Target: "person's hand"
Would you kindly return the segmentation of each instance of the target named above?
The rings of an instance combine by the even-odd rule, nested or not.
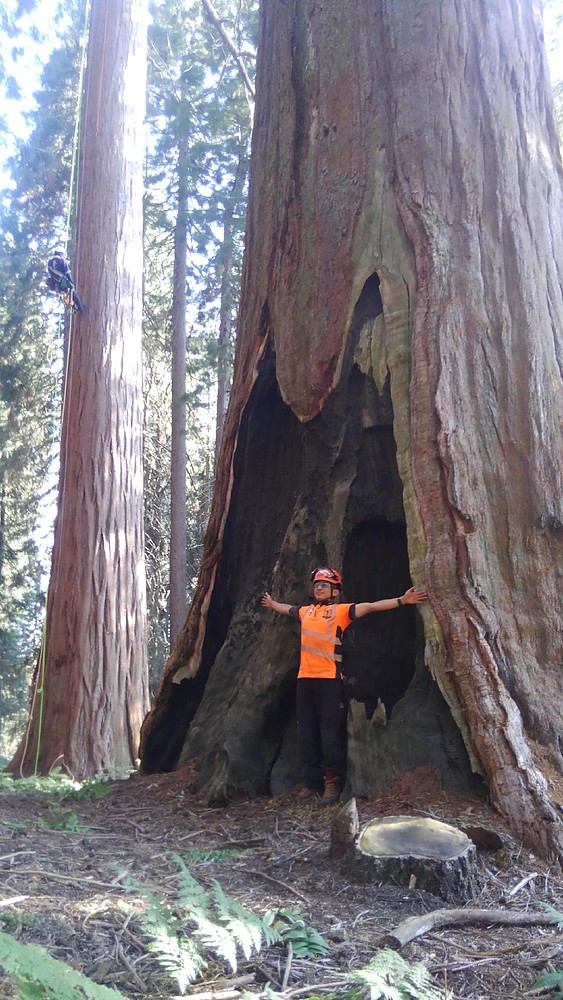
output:
[[[418,604],[427,600],[427,592],[417,590],[413,587],[405,592],[401,599],[401,604]]]
[[[268,592],[265,592],[261,600],[262,606],[266,608],[272,609],[273,605],[273,600],[271,596]]]

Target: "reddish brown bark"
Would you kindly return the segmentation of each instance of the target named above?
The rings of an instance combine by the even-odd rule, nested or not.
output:
[[[174,268],[172,322],[172,389],[171,450],[171,519],[170,542],[170,649],[174,648],[185,617],[187,596],[187,532],[186,489],[187,485],[186,402],[186,328],[188,195],[188,187],[185,164],[188,156],[188,137],[181,137],[178,150],[178,205],[174,239]]]
[[[429,588],[431,608],[424,612],[424,657],[462,732],[474,768],[483,771],[494,801],[519,835],[545,854],[563,858],[558,786],[562,770],[561,638],[558,578],[563,531],[561,446],[563,345],[561,164],[552,111],[538,4],[496,0],[486,5],[368,3],[294,2],[263,5],[246,250],[235,374],[200,582],[182,635],[165,671],[156,705],[143,728],[143,765],[154,770],[199,752],[203,778],[216,791],[253,784],[247,776],[260,753],[276,757],[268,742],[273,717],[261,709],[269,687],[279,692],[288,676],[281,631],[255,613],[251,592],[263,580],[280,599],[299,600],[298,583],[319,554],[335,565],[362,552],[353,542],[384,519],[388,528],[405,520],[411,578]],[[287,409],[278,403],[260,478],[250,461],[275,397],[262,398],[273,372]],[[370,440],[382,456],[387,428],[396,449],[379,469]],[[292,484],[281,511],[275,505],[286,475]],[[269,449],[278,450],[279,475],[268,463]],[[253,498],[260,482],[265,494],[261,507]],[[246,649],[236,638],[246,628]]]
[[[219,332],[217,344],[217,392],[215,458],[217,460],[229,398],[231,361],[230,357],[233,326],[232,318],[233,308],[233,271],[234,257],[233,220],[235,205],[242,196],[247,174],[247,157],[246,150],[240,149],[236,171],[224,210],[223,219],[223,237],[221,253],[221,287]]]
[[[63,766],[78,777],[129,767],[136,759],[139,727],[149,702],[145,645],[145,596],[142,482],[141,314],[142,270],[142,162],[147,10],[145,0],[94,0],[92,5],[79,177],[78,232],[75,278],[87,312],[73,318],[62,429],[59,503],[47,605],[45,658],[40,657],[37,686],[27,732],[10,766],[15,773],[46,772],[54,765]]]

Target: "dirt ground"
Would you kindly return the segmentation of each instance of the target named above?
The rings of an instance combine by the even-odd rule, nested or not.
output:
[[[453,905],[423,891],[374,881],[368,885],[353,881],[343,863],[329,860],[330,829],[338,806],[324,807],[317,802],[296,802],[294,795],[234,802],[224,808],[211,808],[192,790],[193,774],[187,768],[169,775],[139,776],[110,784],[108,795],[95,801],[71,800],[56,805],[37,794],[0,794],[0,927],[26,942],[41,944],[55,957],[130,998],[178,997],[179,989],[147,947],[148,938],[138,916],[144,898],[125,886],[124,871],[144,886],[172,898],[179,868],[173,855],[182,856],[192,874],[207,891],[216,878],[225,892],[258,915],[285,907],[296,911],[331,944],[328,956],[310,959],[291,958],[285,946],[273,945],[246,961],[242,956],[235,973],[211,958],[202,978],[188,987],[185,995],[207,1000],[236,1000],[246,993],[266,997],[268,988],[285,998],[352,995],[344,974],[367,965],[385,936],[405,918]],[[465,908],[542,913],[543,902],[563,912],[563,873],[530,854],[512,839],[498,816],[480,799],[461,798],[442,790],[436,771],[420,769],[387,788],[384,793],[357,800],[361,824],[379,815],[427,816],[459,826],[486,829],[494,841],[477,853],[483,888]],[[447,926],[427,933],[402,948],[404,959],[424,963],[440,995],[462,1000],[514,1000],[525,997],[553,997],[557,990],[532,990],[540,976],[563,970],[563,935],[554,925],[520,927],[493,925]],[[0,973],[0,999],[17,996],[15,989]]]

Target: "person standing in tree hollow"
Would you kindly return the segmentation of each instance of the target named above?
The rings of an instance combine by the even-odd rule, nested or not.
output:
[[[322,791],[321,804],[328,805],[338,801],[343,787],[346,765],[345,707],[343,685],[341,641],[344,630],[355,621],[371,613],[391,610],[406,604],[418,604],[426,600],[427,593],[410,588],[402,596],[371,602],[344,604],[336,603],[342,588],[342,579],[339,571],[325,567],[317,567],[311,574],[314,597],[314,603],[302,607],[276,602],[267,591],[261,601],[263,607],[296,619],[300,625],[300,660],[297,684],[297,722],[303,786],[297,798],[308,799]]]

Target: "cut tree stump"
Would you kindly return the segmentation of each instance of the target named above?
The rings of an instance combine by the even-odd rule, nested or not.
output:
[[[389,882],[397,885],[426,890],[447,901],[466,901],[473,898],[479,890],[480,882],[475,844],[461,831],[444,823],[432,819],[404,816],[389,816],[370,821],[361,831],[353,847],[348,852],[341,863],[355,880],[362,882]]]

